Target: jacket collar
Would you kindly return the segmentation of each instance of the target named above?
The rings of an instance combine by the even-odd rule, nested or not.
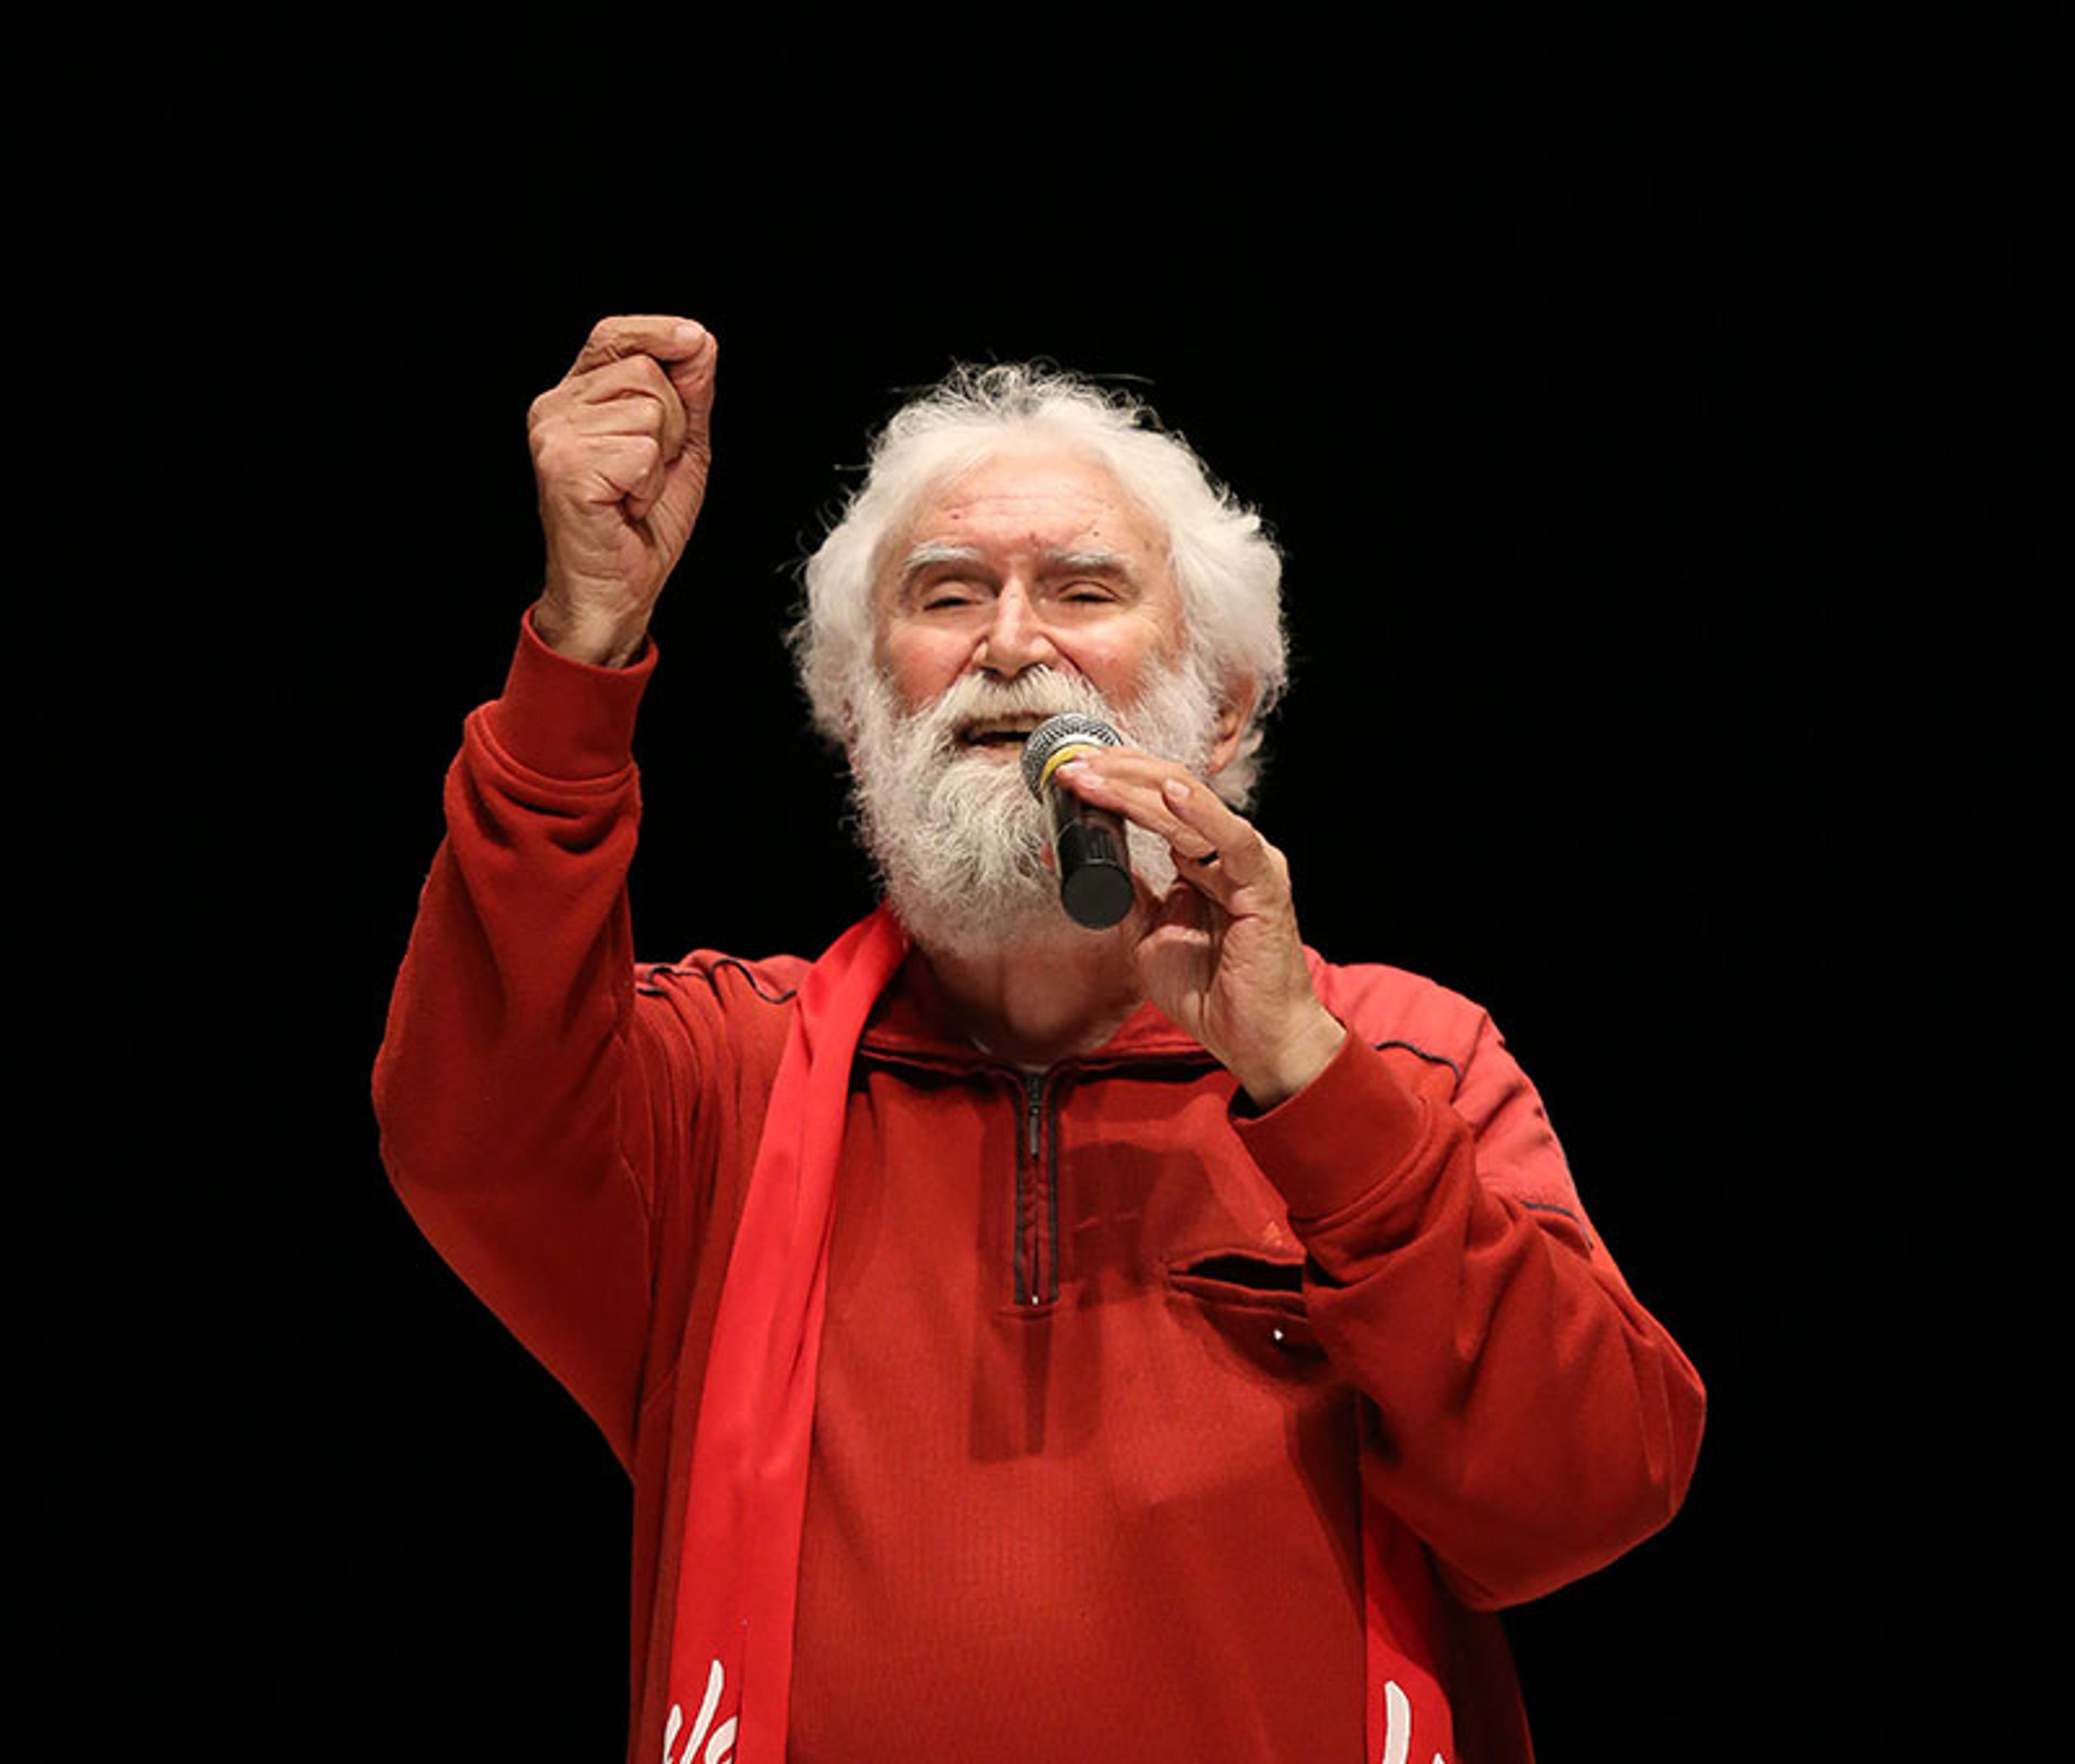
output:
[[[859,1052],[866,1056],[955,1070],[1014,1069],[1012,1064],[977,1047],[961,1026],[926,957],[919,950],[911,950],[897,975],[879,999],[859,1042]],[[1215,1063],[1203,1046],[1148,1001],[1141,1004],[1102,1046],[1069,1062],[1079,1067],[1146,1061]]]

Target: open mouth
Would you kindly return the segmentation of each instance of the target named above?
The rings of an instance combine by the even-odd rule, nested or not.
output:
[[[1003,718],[984,720],[968,724],[959,731],[958,738],[961,745],[974,747],[1021,749],[1029,735],[1046,719],[1042,715],[1026,715]]]

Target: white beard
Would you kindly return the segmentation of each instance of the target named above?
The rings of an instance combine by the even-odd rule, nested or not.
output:
[[[1216,739],[1216,698],[1195,666],[1157,668],[1128,712],[1112,706],[1083,680],[1042,666],[1007,682],[968,673],[932,705],[904,714],[884,678],[868,668],[851,695],[857,723],[850,758],[861,841],[876,863],[885,896],[922,947],[970,957],[1007,947],[1068,944],[1091,934],[1070,921],[1059,903],[1057,878],[1042,860],[1048,836],[1046,811],[1023,784],[1017,750],[1005,753],[962,744],[957,731],[980,718],[1082,712],[1109,723],[1128,744],[1176,761],[1201,776]],[[1177,873],[1165,841],[1127,824],[1131,865],[1155,899],[1173,885]]]

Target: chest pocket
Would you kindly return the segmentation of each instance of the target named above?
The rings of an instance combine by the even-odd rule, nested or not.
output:
[[[1253,1251],[1222,1251],[1180,1257],[1167,1264],[1167,1285],[1176,1302],[1193,1307],[1224,1340],[1263,1369],[1298,1372],[1323,1355],[1310,1320],[1303,1289],[1303,1261],[1296,1257],[1266,1255]]]

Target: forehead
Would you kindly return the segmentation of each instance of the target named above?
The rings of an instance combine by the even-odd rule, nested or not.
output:
[[[943,541],[1009,551],[1033,547],[1081,546],[1094,542],[1151,561],[1164,556],[1166,539],[1160,524],[1132,499],[1114,473],[1100,462],[1058,445],[1025,445],[1000,450],[926,491],[902,530],[901,550],[920,542]]]

